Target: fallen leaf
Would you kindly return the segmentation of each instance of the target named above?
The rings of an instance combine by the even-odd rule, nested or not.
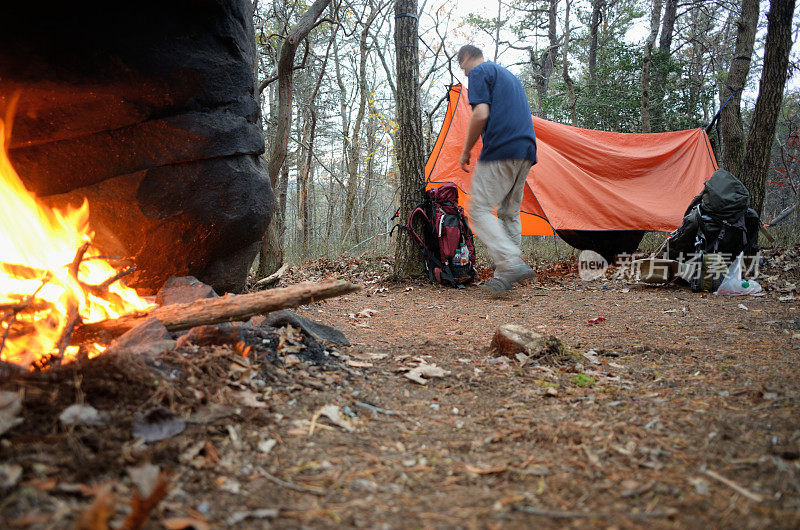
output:
[[[27,485],[32,487],[38,491],[46,492],[51,490],[55,488],[58,482],[56,478],[49,478],[45,479],[33,479],[22,484]]]
[[[131,508],[130,512],[123,523],[121,528],[125,530],[142,528],[147,522],[150,517],[150,515],[167,494],[167,489],[169,484],[167,472],[161,472],[156,478],[149,495],[145,496],[141,495],[141,490],[137,487],[130,500]],[[152,471],[148,469],[142,470],[143,476],[148,482],[142,485],[151,487],[149,473]],[[141,469],[139,468],[129,468],[129,474],[132,469]],[[140,468],[146,468],[146,465]]]
[[[185,429],[186,423],[170,411],[162,407],[156,407],[143,414],[137,414],[134,421],[132,433],[134,437],[139,438],[149,443],[166,439],[181,433]]]
[[[274,447],[278,442],[274,439],[268,439],[266,440],[261,440],[258,444],[258,450],[263,453],[269,453]]]
[[[427,384],[428,380],[423,377],[434,377],[441,378],[450,374],[450,371],[445,370],[433,364],[421,364],[419,365],[403,375],[407,378],[422,385]]]
[[[360,368],[374,367],[372,363],[363,361],[347,360],[346,364],[351,367]]]
[[[15,487],[21,477],[23,469],[20,465],[14,464],[0,464],[0,489],[7,489]]]
[[[198,423],[202,424],[211,423],[217,420],[228,416],[236,412],[234,408],[217,403],[211,402],[206,406],[198,410],[188,418],[187,423]]]
[[[106,424],[108,420],[108,415],[99,411],[90,405],[74,404],[63,410],[59,416],[59,420],[65,425],[75,425],[98,426]]]
[[[230,516],[226,521],[227,525],[232,526],[236,525],[248,519],[272,519],[278,517],[279,511],[276,509],[260,509],[258,510],[237,512]]]
[[[203,519],[201,519],[190,517],[176,517],[174,518],[162,519],[161,524],[168,530],[209,530],[210,528],[208,522]]]
[[[0,436],[23,421],[18,415],[22,408],[22,392],[14,392],[2,391],[0,394]]]
[[[465,464],[464,467],[467,472],[480,475],[495,474],[505,472],[508,468],[508,466],[496,466],[485,468],[478,467],[467,464]]]
[[[276,350],[283,355],[300,352],[305,348],[305,344],[302,343],[302,334],[301,330],[290,325],[287,325],[280,329],[278,333],[279,340]]]
[[[144,464],[138,467],[128,467],[126,470],[131,481],[136,487],[139,493],[143,497],[149,497],[154,490],[158,482],[160,471],[159,467],[151,464]]]
[[[114,506],[114,498],[111,483],[100,488],[94,500],[90,506],[80,514],[75,527],[79,530],[106,530],[109,528],[108,523],[115,511]]]
[[[323,416],[330,420],[334,424],[344,429],[349,432],[353,432],[355,430],[350,420],[344,417],[339,406],[335,405],[326,405],[317,411],[315,418]],[[312,424],[315,422],[312,419]]]
[[[243,390],[232,393],[237,402],[244,406],[254,408],[266,408],[267,404],[257,399],[259,394],[257,394],[249,390]]]
[[[299,358],[295,355],[293,354],[289,354],[284,358],[284,362],[286,367],[291,367],[295,366],[301,362]]]
[[[233,494],[239,494],[241,491],[241,483],[234,479],[226,479],[220,484],[219,489]]]
[[[352,358],[357,360],[369,362],[370,361],[380,360],[384,359],[389,356],[387,353],[362,353],[352,352],[347,355]]]
[[[598,359],[598,353],[594,350],[589,350],[587,351],[582,353],[582,356],[587,359],[590,363],[597,365],[600,365],[601,363]]]
[[[191,445],[179,455],[178,460],[182,463],[187,464],[193,461],[200,453],[205,445],[205,441],[201,440]]]

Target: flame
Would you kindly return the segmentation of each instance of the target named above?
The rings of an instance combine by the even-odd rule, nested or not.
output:
[[[89,207],[86,199],[79,208],[60,211],[41,205],[25,187],[9,160],[5,146],[6,125],[0,120],[0,200],[0,320],[0,360],[31,368],[57,352],[57,343],[67,325],[69,306],[77,303],[82,322],[94,322],[149,308],[150,304],[138,296],[136,292],[117,281],[108,286],[107,292],[92,292],[86,285],[100,285],[118,272],[103,259],[91,259],[100,256],[100,252],[90,246],[81,261],[76,280],[69,270],[78,250],[93,237],[89,224]],[[78,347],[69,346],[62,360],[74,358],[78,353]],[[99,354],[103,347],[95,345],[86,354],[91,357]],[[26,310],[13,314],[21,305],[26,305]]]

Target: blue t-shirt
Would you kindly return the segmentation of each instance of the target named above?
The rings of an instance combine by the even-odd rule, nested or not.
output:
[[[525,159],[537,163],[535,134],[527,97],[521,82],[505,68],[493,62],[487,61],[475,67],[469,72],[468,98],[472,107],[481,103],[487,103],[490,107],[489,117],[482,134],[483,147],[479,159],[483,161],[491,161],[517,159]]]

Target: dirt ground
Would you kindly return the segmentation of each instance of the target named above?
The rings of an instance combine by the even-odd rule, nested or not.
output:
[[[570,263],[553,266],[503,299],[490,299],[476,287],[458,290],[417,282],[386,282],[387,260],[317,262],[291,272],[285,283],[328,277],[352,278],[365,286],[361,292],[302,307],[296,313],[345,332],[351,347],[315,346],[287,328],[248,339],[249,353],[240,346],[186,346],[152,359],[110,355],[27,378],[5,377],[0,390],[24,392],[21,422],[0,439],[0,528],[70,528],[82,514],[97,514],[104,484],[114,496],[107,509],[113,526],[125,520],[137,480],[130,470],[147,462],[168,472],[166,496],[153,511],[147,528],[531,528],[800,528],[800,304],[797,299],[798,249],[780,249],[767,254],[763,296],[727,298],[698,294],[679,286],[654,287],[617,280],[581,281]],[[576,355],[564,361],[498,358],[488,351],[496,327],[510,322],[561,339]],[[146,444],[130,434],[137,414],[159,404],[187,422],[185,430],[162,441]],[[109,416],[102,426],[64,426],[57,416],[72,403],[89,404]],[[421,385],[405,376],[411,370],[434,372],[431,364],[444,370]]]

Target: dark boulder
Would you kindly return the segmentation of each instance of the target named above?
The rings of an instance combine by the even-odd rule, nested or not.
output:
[[[107,1],[67,2],[48,0],[35,3],[5,3],[0,9],[0,111],[4,115],[15,92],[19,97],[8,154],[27,187],[52,205],[78,204],[87,197],[96,245],[106,253],[134,257],[137,267],[132,284],[156,290],[168,277],[193,275],[222,293],[240,291],[272,213],[273,195],[263,159],[264,145],[254,69],[256,52],[251,3],[247,0],[169,0],[120,3],[110,9]]]

